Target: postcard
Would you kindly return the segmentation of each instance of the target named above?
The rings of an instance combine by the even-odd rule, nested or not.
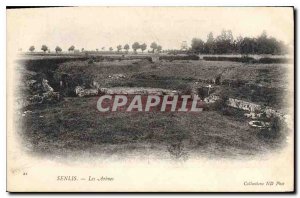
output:
[[[41,7],[37,8],[7,8],[7,191],[12,192],[294,192],[294,95],[294,7]]]

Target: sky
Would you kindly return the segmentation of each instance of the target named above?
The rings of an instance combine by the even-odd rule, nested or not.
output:
[[[133,42],[145,43],[149,46],[154,41],[161,45],[165,49],[180,49],[182,41],[186,41],[190,45],[192,38],[199,38],[206,40],[208,33],[212,31],[215,37],[223,30],[232,30],[233,36],[246,36],[255,37],[261,34],[265,30],[267,34],[285,42],[287,44],[293,45],[293,9],[290,7],[233,7],[121,7],[73,7],[71,8],[45,8],[25,9],[7,10],[7,42],[13,48],[17,49],[21,48],[26,51],[31,45],[35,46],[36,50],[40,50],[41,45],[45,44],[53,50],[56,46],[60,46],[63,50],[67,50],[72,44],[78,49],[84,48],[90,50],[113,47],[115,50],[117,45],[124,45],[127,43],[131,46]]]

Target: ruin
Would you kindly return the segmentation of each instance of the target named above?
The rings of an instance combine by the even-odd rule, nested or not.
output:
[[[231,98],[230,99],[229,97],[227,105],[228,103],[228,107],[229,106],[251,112],[260,111],[262,109],[261,105],[258,105],[254,103],[248,102],[242,100]]]
[[[256,120],[252,120],[254,121],[250,121],[249,124],[249,125],[253,127],[262,129],[267,128],[270,126],[270,123]]]
[[[76,86],[75,89],[76,96],[77,94],[79,97],[90,96],[97,96],[99,92],[98,89],[84,89],[84,88],[80,86]]]

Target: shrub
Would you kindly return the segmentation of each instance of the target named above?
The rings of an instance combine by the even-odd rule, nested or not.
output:
[[[254,63],[255,61],[255,59],[247,56],[239,57],[233,57],[217,56],[207,56],[203,57],[204,60],[211,61],[228,61],[237,62],[250,63]]]
[[[199,60],[199,56],[195,55],[187,55],[185,56],[160,56],[159,59],[160,60],[174,61],[175,60]]]
[[[285,58],[261,58],[257,61],[260,63],[268,64],[269,63],[287,63],[291,62],[291,59]]]
[[[286,127],[287,127],[284,121],[277,117],[271,117],[269,120],[270,126],[269,128],[265,128],[259,131],[258,136],[266,140],[272,140],[277,139],[283,137],[282,134],[285,130],[286,132]]]
[[[251,57],[245,55],[241,57],[236,57],[218,56],[204,56],[203,59],[207,61],[230,61],[234,62],[251,63],[260,63],[264,64],[275,63],[287,63],[291,62],[291,59],[283,58],[261,58],[257,60]]]
[[[226,94],[222,94],[220,97],[220,99],[211,105],[209,105],[209,109],[212,110],[219,111],[223,113],[224,111],[226,114],[225,110],[226,112],[228,107],[227,102],[229,98]]]
[[[89,65],[94,63],[94,60],[93,59],[89,59],[88,62]]]

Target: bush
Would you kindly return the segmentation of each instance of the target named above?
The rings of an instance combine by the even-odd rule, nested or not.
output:
[[[220,97],[220,99],[214,103],[210,105],[209,106],[209,110],[213,110],[222,112],[222,113],[226,111],[227,111],[228,106],[227,103],[227,102],[229,98],[226,94],[222,94]]]
[[[234,62],[251,63],[260,63],[264,64],[275,63],[287,63],[291,62],[291,59],[283,58],[262,58],[258,59],[258,60],[248,56],[237,57],[213,56],[204,56],[203,59],[207,61],[230,61]]]
[[[199,60],[199,56],[195,55],[187,55],[185,56],[160,56],[159,59],[160,60],[174,61],[175,60]]]
[[[250,63],[254,63],[255,61],[255,59],[247,56],[239,57],[233,57],[217,56],[207,56],[203,57],[204,60],[211,61],[228,61],[237,62]]]
[[[272,140],[279,139],[283,137],[283,132],[287,130],[285,122],[277,117],[272,117],[269,119],[270,127],[268,128],[266,128],[259,131],[258,136],[265,140]]]
[[[285,58],[261,58],[257,61],[260,63],[268,64],[269,63],[287,63],[291,62],[291,59]]]

